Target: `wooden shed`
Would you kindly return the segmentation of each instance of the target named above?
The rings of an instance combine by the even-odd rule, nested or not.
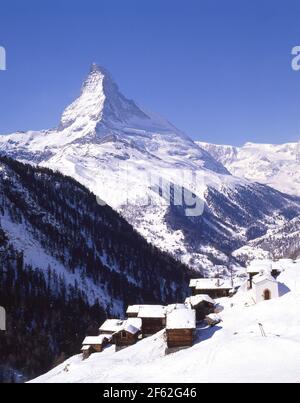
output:
[[[207,295],[199,294],[200,295],[195,295],[187,298],[185,301],[186,306],[196,311],[196,320],[199,321],[204,320],[206,316],[214,312],[216,304],[216,303],[211,297]]]
[[[196,327],[196,314],[195,310],[189,309],[178,309],[174,310],[167,315],[166,324],[166,332],[167,344],[168,348],[188,347],[193,345],[194,335]]]
[[[213,299],[225,297],[229,296],[233,288],[233,286],[230,280],[226,280],[217,278],[207,278],[205,279],[197,279],[196,285],[192,287],[192,291],[193,295],[207,295]]]
[[[101,326],[99,329],[99,335],[111,335],[111,343],[113,344],[115,343],[115,339],[114,334],[115,334],[120,330],[121,330],[124,323],[124,320],[118,319],[107,319]]]
[[[142,321],[142,332],[143,338],[154,334],[165,328],[166,324],[166,307],[159,305],[151,305],[145,306],[140,307],[139,311],[138,316]]]
[[[124,323],[123,328],[116,333],[115,332],[114,338],[116,347],[116,351],[134,344],[138,341],[138,338],[141,333],[142,322],[141,319],[137,318],[128,318]]]
[[[95,336],[87,336],[84,340],[82,344],[82,348],[81,350],[83,354],[83,358],[85,359],[89,357],[92,353],[98,352],[102,352],[104,347],[109,343],[111,339],[111,335],[107,334],[101,334],[103,335]]]

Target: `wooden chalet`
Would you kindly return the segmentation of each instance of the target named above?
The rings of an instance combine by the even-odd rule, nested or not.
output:
[[[214,313],[215,309],[216,303],[212,298],[207,295],[198,294],[200,295],[195,295],[187,298],[185,301],[186,306],[191,309],[194,309],[196,313],[196,320],[199,321],[204,320],[206,316],[212,313]]]
[[[217,278],[203,278],[201,279],[193,280],[192,285],[192,295],[207,295],[213,299],[219,298],[226,297],[230,296],[230,294],[233,288],[232,282],[230,280],[226,280]]]
[[[87,336],[84,340],[82,344],[82,348],[81,350],[83,355],[83,359],[85,359],[89,357],[92,353],[98,352],[102,352],[104,347],[109,343],[111,339],[111,335],[105,334],[101,334],[103,335],[95,336]]]
[[[196,314],[195,310],[186,308],[184,309],[177,309],[173,310],[167,314],[166,323],[166,334],[167,344],[168,348],[176,348],[192,346],[193,345],[194,335],[196,327]]]
[[[138,316],[142,321],[142,332],[143,338],[154,334],[165,328],[166,324],[166,307],[159,305],[150,305],[148,306],[141,306],[139,310]]]
[[[122,329],[118,330],[118,332],[114,334],[114,339],[116,347],[116,351],[120,351],[119,350],[134,344],[138,341],[139,336],[141,333],[142,322],[140,318],[128,318],[124,323],[122,327]]]
[[[124,323],[124,320],[116,319],[107,319],[101,326],[99,329],[99,335],[108,334],[112,336],[120,330],[121,330]],[[111,342],[114,343],[114,338],[113,336]]]

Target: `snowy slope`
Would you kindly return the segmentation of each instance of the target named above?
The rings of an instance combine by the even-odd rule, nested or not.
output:
[[[93,194],[73,179],[47,169],[24,164],[8,158],[0,157],[0,304],[7,310],[7,331],[0,334],[0,380],[9,373],[20,372],[27,380],[47,371],[61,361],[61,357],[69,357],[77,351],[87,330],[93,334],[98,328],[96,323],[110,315],[122,318],[129,303],[161,303],[174,302],[187,295],[190,272],[187,267],[150,245],[120,216],[108,206],[100,206]]]
[[[300,143],[289,143],[280,145],[247,143],[242,147],[237,147],[225,145],[217,145],[200,142],[196,143],[206,150],[228,169],[233,175],[262,183],[270,186],[285,193],[300,196]]]
[[[163,118],[142,109],[134,102],[123,96],[105,68],[93,65],[79,96],[63,113],[59,127],[48,131],[21,133],[0,136],[0,152],[20,160],[52,168],[74,178],[120,213],[150,242],[194,268],[208,275],[218,272],[228,273],[228,267],[239,264],[231,256],[233,251],[245,245],[248,241],[264,234],[269,228],[273,228],[300,214],[300,199],[294,199],[268,188],[231,175],[224,166],[182,132]],[[164,187],[157,183],[160,178],[176,187],[185,190],[196,197],[181,207],[167,202],[161,191]],[[195,199],[200,212],[204,214],[195,217],[187,216],[187,206],[193,206]]]
[[[33,382],[61,382],[65,383],[90,382],[272,382],[300,382],[300,362],[298,358],[300,354],[300,318],[298,314],[300,307],[300,261],[296,263],[286,260],[278,263],[285,269],[278,279],[280,283],[280,298],[253,305],[247,293],[242,288],[233,299],[225,298],[219,301],[225,306],[221,314],[222,322],[216,327],[198,329],[198,339],[193,347],[164,357],[165,344],[163,331],[128,348],[116,353],[113,347],[108,348],[103,353],[93,354],[87,361],[82,361],[81,356],[75,356]],[[258,323],[263,325],[267,337],[262,337]]]

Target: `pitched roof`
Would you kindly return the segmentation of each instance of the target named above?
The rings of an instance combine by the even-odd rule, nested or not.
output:
[[[123,329],[130,333],[135,334],[141,330],[142,328],[142,319],[140,318],[129,318],[124,322]],[[132,329],[133,328],[135,329]]]
[[[252,280],[254,284],[258,284],[260,283],[270,281],[268,282],[273,282],[277,283],[277,281],[269,274],[265,273],[263,274],[259,274],[253,277],[253,280]]]
[[[114,332],[118,330],[123,324],[124,321],[119,319],[107,319],[101,326],[99,329],[101,331]]]
[[[94,336],[88,336],[83,340],[82,345],[101,345],[104,341],[109,340],[111,339],[111,335],[102,334],[104,335]]]
[[[173,310],[172,312],[168,313],[167,318],[166,329],[195,329],[196,327],[196,315],[195,310],[189,309],[185,308],[187,309],[181,309]]]
[[[125,331],[134,335],[140,332],[140,329],[139,329],[132,325],[128,324],[126,324],[123,329]]]
[[[210,304],[215,305],[216,303],[211,297],[205,294],[199,294],[186,298],[186,300],[185,301],[187,305],[189,305],[193,307],[197,306],[198,304],[202,302],[206,302]]]
[[[166,315],[166,308],[165,306],[157,305],[150,305],[146,306],[141,306],[139,311],[138,316],[140,318],[164,318]]]

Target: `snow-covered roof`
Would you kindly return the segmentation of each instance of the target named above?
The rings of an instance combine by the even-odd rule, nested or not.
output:
[[[231,289],[233,288],[232,284],[230,280],[219,279],[215,278],[208,278],[204,279],[198,279],[196,285],[196,290],[200,290],[217,289]]]
[[[132,305],[128,306],[128,307],[126,311],[127,314],[134,314],[132,313],[138,314],[140,307],[140,305]]]
[[[138,317],[141,318],[164,318],[166,315],[166,308],[165,306],[157,305],[151,305],[147,306],[141,306],[139,310]]]
[[[83,341],[82,345],[101,345],[105,340],[109,340],[111,339],[111,335],[103,334],[102,335],[96,336],[87,336]]]
[[[135,334],[141,331],[142,325],[142,319],[140,318],[128,318],[127,320],[123,321],[122,325],[118,327],[118,328],[115,333],[118,333],[124,330],[132,334]]]
[[[119,319],[107,319],[101,326],[99,329],[100,331],[115,332],[120,329],[120,328],[123,324],[124,321]]]
[[[134,335],[140,332],[140,329],[139,329],[132,325],[128,324],[126,324],[123,329],[124,330],[129,333],[133,334]]]
[[[196,286],[198,279],[191,279],[189,285],[189,287],[196,287]]]
[[[171,311],[173,312],[168,313],[167,317],[166,328],[169,329],[195,329],[196,327],[196,315],[195,310],[189,309],[179,309],[175,310]]]
[[[141,318],[129,318],[125,321],[124,326],[132,326],[139,330],[141,330],[142,326],[142,322]]]
[[[84,345],[83,347],[82,345],[81,351],[86,351],[90,349],[91,347],[91,345]]]
[[[141,307],[148,307],[152,305],[142,304],[138,304],[136,305],[132,305],[128,306],[126,313],[129,314],[138,314],[139,311]]]
[[[166,312],[167,314],[172,311],[176,309],[186,309],[186,305],[182,303],[177,303],[173,304],[169,304],[166,308]]]
[[[186,298],[185,303],[186,301],[186,304],[190,305],[193,307],[198,305],[199,303],[204,302],[211,303],[209,304],[215,305],[216,303],[211,297],[205,294],[200,294]]]
[[[267,274],[259,274],[255,276],[254,276],[252,281],[253,281],[254,284],[258,284],[264,282],[277,282],[271,275]]]

